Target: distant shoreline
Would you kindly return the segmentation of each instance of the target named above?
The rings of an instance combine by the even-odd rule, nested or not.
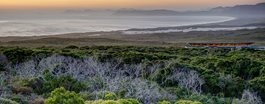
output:
[[[180,47],[184,46],[188,42],[255,42],[255,45],[260,46],[265,46],[265,38],[264,34],[265,23],[264,19],[255,20],[249,19],[245,19],[239,18],[241,19],[236,19],[231,21],[218,23],[198,25],[187,26],[173,27],[165,27],[150,29],[151,31],[155,30],[164,29],[181,29],[212,28],[227,28],[245,26],[249,26],[264,27],[262,28],[245,29],[240,28],[235,30],[224,30],[202,31],[174,32],[161,33],[143,34],[137,34],[127,35],[122,33],[122,31],[115,31],[101,32],[103,31],[96,32],[74,33],[59,34],[40,36],[16,36],[0,37],[0,46],[6,46],[37,47],[45,46],[58,47],[64,47],[69,45],[84,46],[114,46],[118,45],[135,46],[175,46]],[[239,23],[239,25],[235,25]]]
[[[0,21],[0,23],[4,23],[9,21]]]
[[[147,29],[152,29],[167,28],[172,28],[185,27],[198,26],[211,24],[215,24],[227,22],[235,20],[237,20],[237,18],[235,17],[226,17],[229,19],[223,20],[212,22],[197,23],[184,25],[174,26],[167,26],[169,27],[165,26],[163,27],[149,28],[139,28],[140,29],[138,30]],[[133,28],[131,29],[126,29],[128,30],[132,30]],[[134,28],[134,29],[138,29],[138,28]]]
[[[13,33],[11,33],[15,35],[8,35],[0,36],[1,37],[32,37],[47,36],[62,35],[67,34],[82,33],[86,33],[103,32],[110,32],[125,31],[133,29],[136,29],[136,28],[128,28],[126,29],[122,29],[118,30],[112,29],[114,30],[100,30],[96,31],[98,30],[92,31],[94,30],[90,31],[70,32],[66,32],[50,34],[43,34],[41,33],[37,35],[38,34],[33,35],[35,34],[25,35],[21,34],[20,36],[16,35]],[[211,24],[215,24],[231,21],[238,19],[234,17],[218,16],[208,16],[211,17],[219,17],[228,18],[224,20],[220,20],[208,22],[194,23],[189,24],[185,24],[179,25],[181,24],[176,24],[176,26],[165,26],[159,27],[161,26],[146,28],[145,27],[137,28],[137,29],[150,29],[167,28],[172,28],[185,27],[203,25]],[[0,23],[4,23],[9,21],[0,21]]]

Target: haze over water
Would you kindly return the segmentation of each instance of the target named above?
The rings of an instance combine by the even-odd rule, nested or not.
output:
[[[44,19],[33,18],[29,19],[19,19],[4,20],[0,20],[0,36],[32,36],[51,35],[69,33],[91,32],[102,31],[107,31],[124,30],[134,28],[149,28],[164,27],[168,27],[188,25],[201,24],[210,23],[221,22],[234,19],[230,17],[200,16],[145,16],[141,16],[125,17],[127,16],[118,17],[114,16],[110,17],[91,17],[87,16],[81,18],[75,17],[77,18],[62,18],[58,19],[54,18]]]
[[[191,25],[213,23],[228,21],[234,19],[233,17],[227,17],[220,15],[218,10],[216,14],[219,16],[207,16],[203,14],[199,16],[195,15],[191,16],[182,16],[178,15],[172,16],[166,16],[162,13],[168,13],[173,11],[162,11],[165,10],[175,10],[176,12],[189,10],[196,11],[204,10],[208,10],[213,7],[224,6],[232,6],[244,4],[254,4],[264,1],[262,0],[249,0],[231,1],[209,0],[202,0],[198,1],[190,0],[147,0],[145,1],[131,0],[62,0],[0,0],[0,37],[7,36],[33,36],[52,35],[68,33],[72,33],[104,31],[108,31],[125,30],[134,28],[143,29],[147,28],[168,27],[182,26]],[[122,8],[133,8],[141,10],[162,10],[161,14],[154,16],[122,16],[114,15],[110,14],[110,11],[119,9]],[[98,13],[101,9],[103,13],[99,15],[93,15]],[[70,12],[73,10],[84,10],[83,13],[79,11]],[[144,14],[146,13],[140,12]]]

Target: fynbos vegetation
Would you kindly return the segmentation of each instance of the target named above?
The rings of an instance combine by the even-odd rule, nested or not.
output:
[[[262,104],[265,100],[265,88],[264,84],[265,66],[265,52],[253,50],[207,49],[192,49],[170,48],[146,47],[83,47],[71,46],[63,49],[45,48],[36,48],[32,49],[18,48],[0,48],[0,101],[9,104],[44,104],[105,104],[198,104]]]

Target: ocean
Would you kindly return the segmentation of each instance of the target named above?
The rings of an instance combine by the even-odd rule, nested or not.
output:
[[[13,36],[34,36],[53,35],[71,33],[97,32],[100,31],[108,31],[125,30],[134,28],[141,29],[149,28],[166,27],[184,26],[191,25],[203,24],[223,22],[235,19],[231,17],[211,16],[124,16],[120,17],[116,16],[109,16],[107,17],[95,17],[77,18],[79,17],[71,18],[46,18],[48,19],[43,18],[39,19],[40,18],[21,19],[17,18],[18,19],[10,19],[0,20],[0,37]]]

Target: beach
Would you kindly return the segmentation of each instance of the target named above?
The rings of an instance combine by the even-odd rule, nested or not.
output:
[[[265,22],[260,19],[257,23],[250,20],[243,19],[246,23],[239,25],[235,23],[242,20],[238,19],[235,19],[233,20],[221,22],[205,24],[195,25],[179,26],[167,27],[147,28],[143,29],[139,28],[134,29],[111,31],[83,32],[66,33],[60,34],[39,35],[41,36],[34,35],[32,36],[8,36],[0,38],[1,46],[10,46],[33,47],[49,46],[54,47],[64,47],[69,45],[86,46],[94,46],[101,45],[105,46],[125,45],[130,46],[134,45],[139,46],[165,46],[184,47],[186,43],[191,42],[255,42],[255,45],[265,45],[264,38],[265,40],[264,31],[264,25],[259,25]]]

